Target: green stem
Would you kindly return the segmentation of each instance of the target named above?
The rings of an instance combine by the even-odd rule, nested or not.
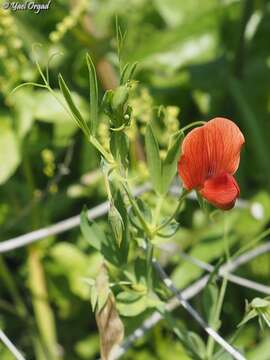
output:
[[[224,224],[223,222],[224,228],[224,247],[226,258],[227,263],[229,262],[231,258],[230,255],[230,247],[228,233],[228,222],[227,215],[224,211],[224,219],[223,217]]]
[[[152,234],[148,226],[148,225],[144,219],[143,215],[142,215],[140,210],[133,197],[129,188],[125,182],[123,180],[122,185],[123,187],[126,192],[130,202],[139,220],[147,235],[150,239],[152,238]]]
[[[107,162],[111,164],[112,163],[114,162],[112,157],[102,146],[99,142],[94,136],[90,135],[89,140],[92,145],[98,150]]]
[[[161,209],[164,199],[164,197],[162,196],[160,196],[157,201],[157,205],[156,206],[154,215],[153,220],[154,225],[156,225],[158,221]]]
[[[204,121],[198,121],[194,122],[185,126],[186,127],[181,128],[180,131],[184,132],[189,129],[198,125],[204,125],[207,123]]]
[[[104,178],[105,186],[109,202],[111,203],[112,201],[112,195],[110,186],[108,177],[108,173],[107,170],[104,174]]]
[[[151,292],[151,291],[153,287],[153,278],[152,280],[153,268],[152,262],[153,258],[153,252],[154,248],[152,243],[147,238],[146,241],[146,257],[147,283],[147,287],[148,293]]]
[[[183,189],[183,191],[179,199],[178,204],[175,210],[171,216],[163,223],[156,228],[154,232],[155,234],[157,233],[171,222],[175,217],[179,211],[181,207],[183,202],[187,195],[190,191],[185,189]]]
[[[219,321],[222,308],[226,291],[228,280],[226,276],[224,276],[222,282],[221,288],[219,294],[218,300],[216,306],[213,324],[209,324],[213,327],[214,330],[218,330]],[[206,355],[207,353],[207,359],[211,360],[214,349],[215,342],[214,337],[210,336],[208,337]]]
[[[213,328],[214,330],[218,330],[222,308],[226,291],[228,282],[228,279],[226,273],[223,278],[221,288],[219,294],[219,296],[216,304],[214,316],[212,324],[210,324]],[[230,254],[228,236],[227,217],[225,211],[224,214],[224,234],[223,238],[224,244],[224,250],[226,257],[227,264],[230,260]],[[212,359],[212,354],[213,356],[215,342],[213,337],[210,336],[208,337],[206,355],[207,353],[207,359]]]

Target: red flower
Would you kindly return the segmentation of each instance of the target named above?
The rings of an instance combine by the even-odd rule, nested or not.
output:
[[[244,137],[237,125],[230,120],[223,118],[214,118],[202,126],[191,131],[185,138],[182,145],[182,153],[178,165],[178,172],[183,182],[183,186],[188,190],[196,189],[203,197],[216,207],[226,210],[231,209],[240,193],[239,187],[233,175],[237,171],[240,160],[240,150],[245,141]]]

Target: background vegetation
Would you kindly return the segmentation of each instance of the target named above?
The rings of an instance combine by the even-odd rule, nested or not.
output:
[[[134,175],[134,186],[148,180],[148,174],[143,147],[143,135],[147,121],[154,120],[161,148],[166,148],[169,134],[190,122],[220,116],[232,118],[239,126],[247,139],[237,177],[241,188],[241,197],[260,206],[260,215],[254,217],[249,208],[236,210],[228,215],[231,252],[247,244],[269,226],[270,212],[270,141],[270,87],[270,0],[202,0],[92,0],[53,0],[49,10],[36,14],[30,11],[0,10],[0,241],[5,240],[51,224],[79,213],[85,203],[90,208],[104,201],[106,197],[96,151],[89,146],[70,118],[46,90],[25,86],[10,96],[11,89],[25,81],[39,82],[40,78],[34,62],[36,56],[44,70],[49,63],[50,80],[52,88],[58,88],[57,76],[60,71],[72,90],[82,112],[88,117],[88,75],[85,60],[86,51],[91,54],[97,69],[100,94],[118,84],[117,55],[115,36],[115,13],[127,33],[122,58],[127,62],[138,61],[137,82],[132,91],[133,125],[130,131],[132,142],[130,160]],[[59,343],[59,359],[95,359],[99,350],[97,330],[89,301],[89,288],[81,279],[86,276],[95,277],[101,261],[100,255],[93,251],[77,229],[53,237],[47,238],[36,244],[0,256],[0,326],[26,355],[28,359],[44,359],[44,347]],[[224,223],[219,217],[210,225],[196,203],[190,200],[187,204],[182,227],[170,242],[160,243],[160,260],[168,269],[179,288],[185,287],[200,277],[204,272],[181,258],[180,249],[206,262],[216,263],[223,253],[220,237]],[[189,358],[165,323],[160,323],[123,357],[137,360]],[[228,338],[244,315],[244,299],[252,300],[258,293],[229,284],[222,313],[222,331]],[[268,330],[259,331],[257,321],[251,321],[241,332],[235,344],[246,351],[247,359],[270,360],[270,335]],[[266,254],[239,269],[238,274],[270,286],[270,257]],[[134,319],[125,321],[127,335],[151,313],[147,310]],[[174,313],[191,330],[201,332],[181,308]],[[99,131],[100,140],[105,144],[108,139],[106,119],[101,117]],[[0,343],[0,360],[13,359],[7,349]],[[203,314],[202,296],[198,295],[192,304]],[[176,200],[172,195],[164,206],[163,213],[168,213]],[[151,193],[145,196],[150,205],[155,199]],[[162,115],[158,116],[158,107],[164,105]],[[37,43],[42,45],[33,51],[32,46]],[[52,58],[48,60],[53,53],[62,53]]]

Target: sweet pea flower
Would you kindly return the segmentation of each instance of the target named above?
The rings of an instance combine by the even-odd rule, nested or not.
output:
[[[241,148],[245,141],[244,136],[236,124],[228,119],[219,117],[211,120],[204,125],[194,129],[186,136],[182,144],[182,151],[180,159],[178,163],[178,172],[181,179],[186,190],[195,190],[199,192],[203,198],[216,207],[225,210],[231,209],[234,205],[236,200],[239,196],[240,190],[236,180],[233,176],[237,170],[239,165]]]

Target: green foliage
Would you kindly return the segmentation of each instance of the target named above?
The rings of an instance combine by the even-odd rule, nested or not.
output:
[[[77,124],[85,134],[87,136],[89,136],[90,135],[89,130],[86,123],[75,104],[73,100],[70,92],[63,78],[60,73],[59,78],[59,85],[62,93],[73,116]]]
[[[0,117],[0,134],[1,132],[0,141],[0,184],[2,184],[13,174],[20,162],[20,157],[21,157],[19,149],[19,143],[13,130],[11,126],[11,119],[7,117]],[[8,149],[8,152],[5,150]]]
[[[48,11],[35,14],[31,11],[0,11],[0,240],[4,241],[57,222],[78,213],[86,202],[90,209],[104,201],[105,193],[101,171],[97,169],[101,156],[107,163],[115,213],[108,224],[105,218],[89,222],[85,210],[81,215],[81,237],[76,229],[52,236],[34,245],[3,255],[0,279],[0,293],[1,327],[28,359],[47,360],[32,302],[39,301],[48,305],[54,315],[61,358],[68,360],[99,358],[99,346],[94,316],[90,310],[90,301],[94,310],[102,309],[110,292],[115,294],[117,307],[125,322],[126,335],[130,334],[157,308],[166,318],[122,357],[131,360],[172,359],[177,358],[185,360],[206,358],[205,336],[182,308],[171,314],[165,313],[163,301],[167,301],[168,293],[153,271],[153,289],[149,291],[148,277],[152,270],[147,267],[144,250],[145,240],[156,226],[168,221],[177,205],[177,197],[168,193],[175,176],[183,137],[180,129],[194,121],[207,120],[215,116],[225,116],[234,120],[245,134],[246,142],[237,175],[242,198],[249,201],[248,207],[235,209],[228,214],[228,237],[232,261],[240,254],[269,239],[270,201],[269,193],[270,171],[268,155],[270,151],[269,135],[269,32],[270,14],[269,1],[203,1],[159,0],[147,1],[104,0],[89,4],[83,0],[68,3],[61,0],[55,0]],[[179,249],[200,260],[219,266],[224,257],[223,234],[224,226],[221,214],[188,199],[178,216],[159,231],[152,240],[156,255],[179,288],[189,286],[205,274],[203,270],[179,256]],[[247,359],[269,360],[269,300],[256,292],[230,284],[222,308],[220,334],[244,352]],[[214,274],[203,293],[198,295],[191,304],[212,324],[220,286]],[[238,270],[238,275],[269,285],[269,254],[264,254]],[[38,254],[46,290],[41,300],[29,287],[31,253]],[[150,178],[154,191],[130,201],[126,185],[140,185]],[[109,276],[98,287],[96,281],[105,260]],[[52,154],[53,172],[46,171],[45,150]],[[0,343],[0,359],[9,360],[13,355]],[[216,346],[213,359],[230,359]],[[11,94],[12,89],[23,83],[29,83]],[[76,123],[87,134],[85,139],[77,129]],[[45,91],[44,79],[48,82],[51,92]],[[115,35],[115,14],[118,14],[117,31]],[[245,315],[243,309],[244,299],[248,299]],[[42,276],[36,285],[42,284]],[[32,46],[38,42],[42,47]],[[60,51],[62,56],[53,56]]]
[[[98,89],[97,78],[95,68],[91,58],[89,54],[87,54],[86,58],[87,66],[89,74],[90,92],[90,111],[91,131],[94,135],[95,134],[97,129],[98,123]]]
[[[166,194],[176,173],[177,165],[180,155],[181,143],[183,139],[183,134],[180,132],[174,136],[173,137],[171,145],[169,148],[165,158],[162,165],[162,192]]]
[[[149,168],[149,172],[150,174],[153,187],[157,193],[161,193],[162,191],[162,165],[159,153],[159,149],[157,140],[155,136],[152,128],[150,124],[149,124],[146,129],[145,142],[146,146],[147,162]]]
[[[268,297],[264,299],[260,298],[254,298],[250,303],[246,302],[246,313],[243,319],[239,325],[237,326],[241,327],[242,326],[252,319],[258,316],[258,320],[261,328],[263,329],[265,324],[266,325],[270,328],[270,304],[269,297]]]

